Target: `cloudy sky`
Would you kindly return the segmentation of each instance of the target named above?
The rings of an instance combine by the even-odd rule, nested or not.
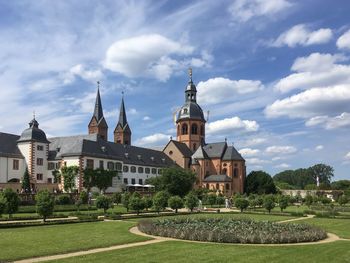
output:
[[[58,136],[87,133],[87,126],[92,114],[96,92],[96,81],[101,80],[101,93],[105,116],[108,122],[110,140],[117,121],[121,95],[124,90],[128,117],[133,134],[133,144],[146,147],[163,145],[175,132],[172,115],[184,100],[184,89],[188,81],[187,68],[193,67],[193,78],[198,90],[198,101],[205,112],[210,111],[207,127],[207,142],[223,141],[226,137],[229,144],[234,144],[247,160],[248,170],[262,169],[274,174],[283,170],[309,166],[321,162],[331,165],[335,168],[336,179],[349,178],[350,156],[350,26],[349,18],[350,4],[348,0],[302,0],[260,0],[138,1],[39,1],[0,1],[0,131],[18,134],[26,128],[34,109],[41,128],[50,136]]]

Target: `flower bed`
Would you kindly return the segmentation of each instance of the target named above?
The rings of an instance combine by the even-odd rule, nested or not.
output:
[[[141,221],[138,226],[139,230],[145,233],[153,235],[189,240],[228,243],[241,243],[264,244],[293,243],[317,241],[327,238],[327,233],[322,229],[312,226],[304,224],[283,224],[265,221],[255,221],[247,219],[197,218],[175,218],[177,219],[149,220]]]

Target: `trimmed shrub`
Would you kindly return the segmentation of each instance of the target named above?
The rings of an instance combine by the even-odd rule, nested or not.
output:
[[[145,233],[153,235],[175,238],[179,239],[212,242],[229,243],[275,244],[284,243],[290,243],[309,242],[321,240],[327,238],[327,233],[322,229],[312,226],[304,224],[281,224],[273,222],[263,221],[255,221],[247,219],[234,219],[212,218],[174,218],[176,219],[150,220],[141,221],[138,225],[139,230]]]
[[[63,194],[64,195],[60,195],[56,197],[56,204],[61,205],[66,205],[73,204],[73,203],[69,195]]]
[[[184,204],[184,203],[181,197],[179,196],[173,196],[169,198],[168,203],[169,207],[174,210],[175,210],[175,213],[177,213],[179,208],[180,209],[183,208]]]
[[[247,208],[248,208],[249,204],[249,201],[243,198],[236,198],[235,202],[235,206],[242,212]]]

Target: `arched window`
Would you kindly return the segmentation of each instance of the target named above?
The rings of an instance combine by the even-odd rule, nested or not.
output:
[[[182,133],[183,135],[188,134],[188,125],[187,124],[183,124],[182,127]]]
[[[177,128],[177,134],[180,135],[180,125],[178,125]]]
[[[219,190],[219,184],[217,182],[216,187],[216,189]]]
[[[207,182],[206,187],[206,189],[209,189],[209,184]]]
[[[234,177],[238,177],[238,168],[234,168],[234,169],[233,173]]]
[[[196,149],[196,143],[194,143],[193,146],[193,151],[197,150]]]
[[[227,169],[225,167],[222,171],[223,174],[227,174]]]
[[[230,188],[230,184],[226,184],[226,190],[229,190]]]
[[[198,132],[198,128],[197,124],[192,124],[191,130],[191,134],[197,134]]]
[[[201,125],[200,131],[200,135],[203,136],[204,136],[204,125]]]

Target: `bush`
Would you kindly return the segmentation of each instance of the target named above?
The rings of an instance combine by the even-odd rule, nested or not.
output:
[[[48,190],[43,190],[38,192],[35,198],[36,199],[37,213],[43,217],[43,221],[46,222],[46,218],[51,215],[53,214],[54,206],[54,200],[50,193],[49,194]]]
[[[88,202],[89,196],[88,198],[88,193],[85,191],[81,191],[83,192],[80,192],[79,196],[79,200],[80,200],[82,204],[87,204]]]
[[[286,243],[291,243],[308,242],[321,240],[327,238],[327,233],[323,230],[313,226],[301,224],[281,224],[273,222],[263,221],[255,221],[247,219],[202,218],[176,218],[174,219],[167,219],[150,221],[146,220],[139,223],[138,227],[142,232],[153,235],[189,240],[226,243],[244,243],[263,244]]]
[[[123,206],[127,209],[127,213],[129,210],[129,204],[130,194],[127,192],[123,194],[122,197],[122,202]]]
[[[143,198],[144,204],[146,211],[150,208],[152,207],[153,203],[153,201],[151,197],[145,197]]]
[[[185,198],[185,204],[188,209],[192,212],[195,207],[197,207],[199,201],[198,197],[194,194],[193,193],[189,193]]]
[[[6,199],[2,196],[4,195],[0,195],[0,218],[5,211],[6,207]]]
[[[72,199],[71,201],[70,195],[64,194],[62,195],[60,195],[56,197],[56,204],[61,205],[66,205],[73,204]]]
[[[271,213],[271,211],[275,206],[275,202],[273,196],[269,195],[265,196],[263,205],[266,210],[268,210],[269,213]]]
[[[122,198],[122,194],[119,192],[115,192],[117,193],[114,193],[112,199],[113,201],[117,206],[120,202],[121,204]]]
[[[111,199],[103,195],[101,195],[97,197],[96,202],[96,207],[100,209],[103,209],[105,214],[107,210],[112,207],[112,204]]]
[[[221,195],[217,196],[217,200],[216,198],[217,203],[219,206],[220,207],[222,207],[220,206],[226,204],[225,203],[225,197],[223,196],[219,196]]]
[[[183,208],[184,204],[184,203],[182,199],[180,196],[173,196],[169,198],[168,203],[169,207],[175,210],[175,213],[177,213],[179,208],[180,209]]]
[[[247,208],[248,208],[249,204],[249,201],[243,198],[236,198],[235,202],[235,206],[239,209],[240,209],[241,212]]]
[[[159,213],[160,210],[164,210],[166,207],[168,203],[169,195],[168,193],[164,191],[161,191],[157,193],[156,194],[153,198],[153,203],[155,210]]]
[[[289,203],[289,198],[286,196],[282,196],[284,195],[280,196],[278,202],[281,212],[283,212],[283,210],[287,208]]]
[[[5,204],[6,204],[5,209],[5,213],[6,213],[10,216],[8,217],[12,217],[12,213],[13,214],[18,211],[20,200],[16,192],[15,192],[11,189],[5,189],[2,194],[2,195],[5,200]]]
[[[207,201],[210,206],[213,207],[214,204],[216,204],[217,198],[218,197],[214,194],[209,194],[207,197]]]
[[[129,203],[129,208],[137,212],[137,215],[139,215],[139,212],[144,209],[144,202],[142,198],[136,193],[134,193],[131,197]]]

